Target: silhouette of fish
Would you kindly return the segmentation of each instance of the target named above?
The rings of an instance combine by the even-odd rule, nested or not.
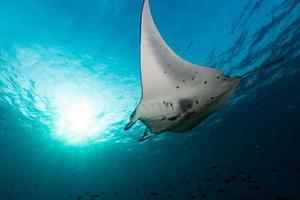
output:
[[[226,191],[222,188],[221,188],[217,190],[219,193],[224,193]]]
[[[149,196],[157,196],[159,194],[156,192],[151,192],[150,191]]]

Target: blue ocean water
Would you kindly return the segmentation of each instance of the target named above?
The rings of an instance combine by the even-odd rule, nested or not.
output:
[[[139,68],[140,14],[143,0],[26,0],[0,0],[0,199],[40,200],[67,199],[274,199],[281,197],[300,197],[300,126],[299,121],[300,89],[300,0],[285,0],[227,1],[219,0],[150,0],[154,20],[167,43],[181,56],[189,61],[222,70],[228,75],[242,75],[267,62],[285,57],[285,62],[278,66],[258,74],[242,83],[230,100],[222,109],[188,133],[175,135],[170,133],[165,133],[141,143],[137,141],[145,129],[141,122],[127,133],[123,129],[141,96],[140,72]]]

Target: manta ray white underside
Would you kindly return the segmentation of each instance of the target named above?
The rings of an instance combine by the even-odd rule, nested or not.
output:
[[[151,14],[149,0],[145,0],[143,6],[141,18],[141,32],[140,55],[141,69],[142,91],[142,97],[140,102],[131,116],[129,124],[125,128],[125,130],[129,129],[137,120],[140,120],[148,127],[140,141],[142,141],[151,136],[165,131],[176,132],[187,132],[220,108],[226,102],[242,79],[242,77],[228,77],[224,76],[223,72],[211,68],[193,64],[179,57],[166,43],[161,36],[154,22]]]

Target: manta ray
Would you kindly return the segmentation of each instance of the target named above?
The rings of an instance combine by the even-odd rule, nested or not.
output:
[[[141,70],[142,98],[134,111],[130,117],[130,121],[123,130],[127,130],[133,126],[138,119],[147,127],[139,141],[143,141],[148,138],[166,131],[171,132],[180,133],[187,132],[206,119],[224,105],[233,93],[236,87],[246,78],[268,67],[281,62],[283,58],[262,66],[251,72],[239,77],[233,77],[225,76],[223,72],[213,68],[197,65],[187,61],[179,56],[169,47],[160,34],[154,22],[151,14],[149,0],[144,0],[141,17],[140,64]]]

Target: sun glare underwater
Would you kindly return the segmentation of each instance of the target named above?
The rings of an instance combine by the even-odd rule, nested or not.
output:
[[[26,0],[0,0],[0,199],[50,199],[261,199],[300,199],[300,126],[299,122],[300,82],[300,0],[258,0],[254,1],[194,0],[150,0],[151,11],[157,28],[168,45],[181,57],[193,63],[215,68],[230,76],[240,76],[268,62],[284,57],[285,61],[276,66],[261,72],[241,83],[224,107],[187,133],[173,134],[166,132],[141,143],[137,140],[144,133],[145,127],[140,121],[127,132],[123,130],[142,95],[140,69],[140,21],[143,0]]]

